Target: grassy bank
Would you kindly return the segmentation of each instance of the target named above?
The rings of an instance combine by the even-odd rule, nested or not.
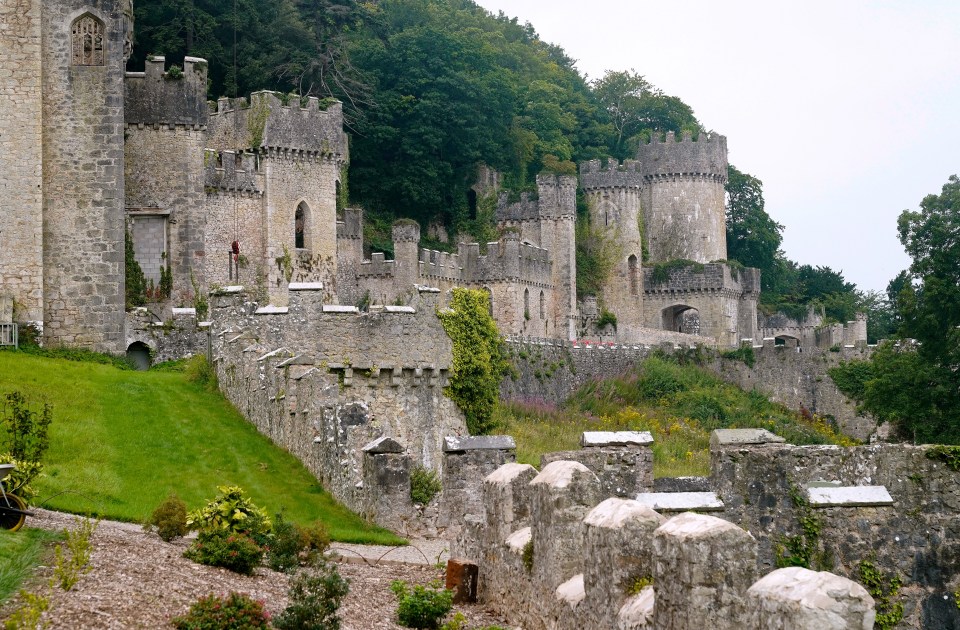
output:
[[[111,519],[143,521],[168,494],[175,491],[193,510],[217,494],[218,485],[239,485],[272,514],[282,509],[289,519],[303,524],[319,520],[327,526],[333,539],[353,542],[394,543],[400,540],[388,531],[374,527],[336,502],[298,460],[263,437],[220,394],[188,380],[184,373],[169,371],[136,372],[109,365],[29,355],[11,350],[0,352],[0,394],[18,389],[35,403],[46,401],[54,407],[50,448],[45,457],[46,473],[35,485],[44,507],[78,513],[90,512]]]
[[[542,453],[578,448],[582,431],[650,430],[654,437],[654,475],[660,477],[709,474],[709,432],[721,428],[763,428],[783,437],[792,444],[853,444],[852,440],[838,433],[822,418],[807,418],[770,401],[763,395],[743,390],[725,383],[710,373],[693,365],[681,365],[669,359],[651,358],[642,363],[635,371],[617,378],[589,383],[573,394],[563,405],[556,407],[537,402],[501,403],[495,417],[499,431],[516,437],[518,461],[538,466]]]
[[[39,529],[25,528],[17,532],[11,532],[0,529],[0,603],[5,601],[20,588],[23,582],[41,561],[51,542],[61,539],[63,534]]]

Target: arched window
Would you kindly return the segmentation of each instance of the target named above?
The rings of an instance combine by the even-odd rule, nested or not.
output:
[[[304,249],[308,247],[308,240],[306,236],[308,232],[309,212],[309,208],[305,203],[301,202],[298,206],[295,213],[295,248],[300,249]]]
[[[529,300],[529,290],[525,288],[524,293],[524,317],[527,321],[530,319]]]
[[[102,22],[92,15],[86,14],[77,19],[72,25],[72,65],[81,66],[104,66],[104,26]]]
[[[546,320],[545,313],[545,293],[541,290],[539,298],[539,302],[540,320]]]
[[[636,255],[631,255],[628,259],[628,264],[630,288],[631,295],[638,295],[639,285],[639,269],[638,260]]]

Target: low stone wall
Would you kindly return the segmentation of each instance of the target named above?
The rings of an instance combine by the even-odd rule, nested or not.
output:
[[[703,627],[757,630],[777,627],[794,629],[871,628],[874,620],[874,601],[863,587],[842,577],[800,569],[781,569],[756,582],[758,544],[750,533],[722,519],[688,512],[669,519],[633,499],[610,498],[598,503],[602,495],[600,479],[579,462],[554,461],[538,472],[528,465],[506,464],[483,481],[483,518],[471,524],[452,554],[468,556],[479,564],[479,598],[510,621],[530,630],[597,628],[681,630]]]
[[[132,309],[126,313],[126,349],[137,342],[149,347],[151,363],[182,359],[196,354],[207,353],[210,322],[199,322],[194,308],[175,308],[165,320],[146,307]]]

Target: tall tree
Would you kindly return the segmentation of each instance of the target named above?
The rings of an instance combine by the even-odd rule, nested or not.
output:
[[[775,221],[766,213],[762,185],[760,180],[729,164],[728,171],[726,221],[728,259],[736,260],[749,267],[759,268],[762,273],[762,281],[773,269],[781,243],[783,226]]]

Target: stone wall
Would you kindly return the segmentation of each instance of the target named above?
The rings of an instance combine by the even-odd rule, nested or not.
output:
[[[483,514],[468,526],[451,555],[479,565],[479,600],[514,623],[530,630],[596,628],[683,630],[701,627],[766,630],[773,627],[815,630],[826,628],[871,628],[874,620],[874,601],[863,587],[843,577],[796,568],[774,571],[758,582],[758,542],[750,532],[720,518],[687,512],[668,519],[637,500],[614,498],[603,500],[598,478],[578,462],[554,461],[538,472],[530,466],[508,463],[483,480]]]
[[[0,180],[0,198],[3,204],[0,219],[0,292],[16,300],[18,322],[43,321],[43,252],[42,234],[43,212],[42,145],[43,136],[41,30],[41,0],[3,0],[0,4],[0,46],[3,52],[0,62],[0,170],[4,175]]]
[[[122,352],[124,339],[124,72],[127,25],[122,2],[115,0],[52,0],[43,2],[43,151],[44,341],[110,352]],[[103,65],[72,65],[72,26],[75,20],[89,14],[103,25]]]
[[[208,350],[210,323],[206,322],[198,322],[195,309],[191,308],[173,308],[171,314],[165,321],[145,307],[139,307],[126,312],[126,348],[138,343],[149,348],[151,364],[182,359],[198,354],[205,354]]]

